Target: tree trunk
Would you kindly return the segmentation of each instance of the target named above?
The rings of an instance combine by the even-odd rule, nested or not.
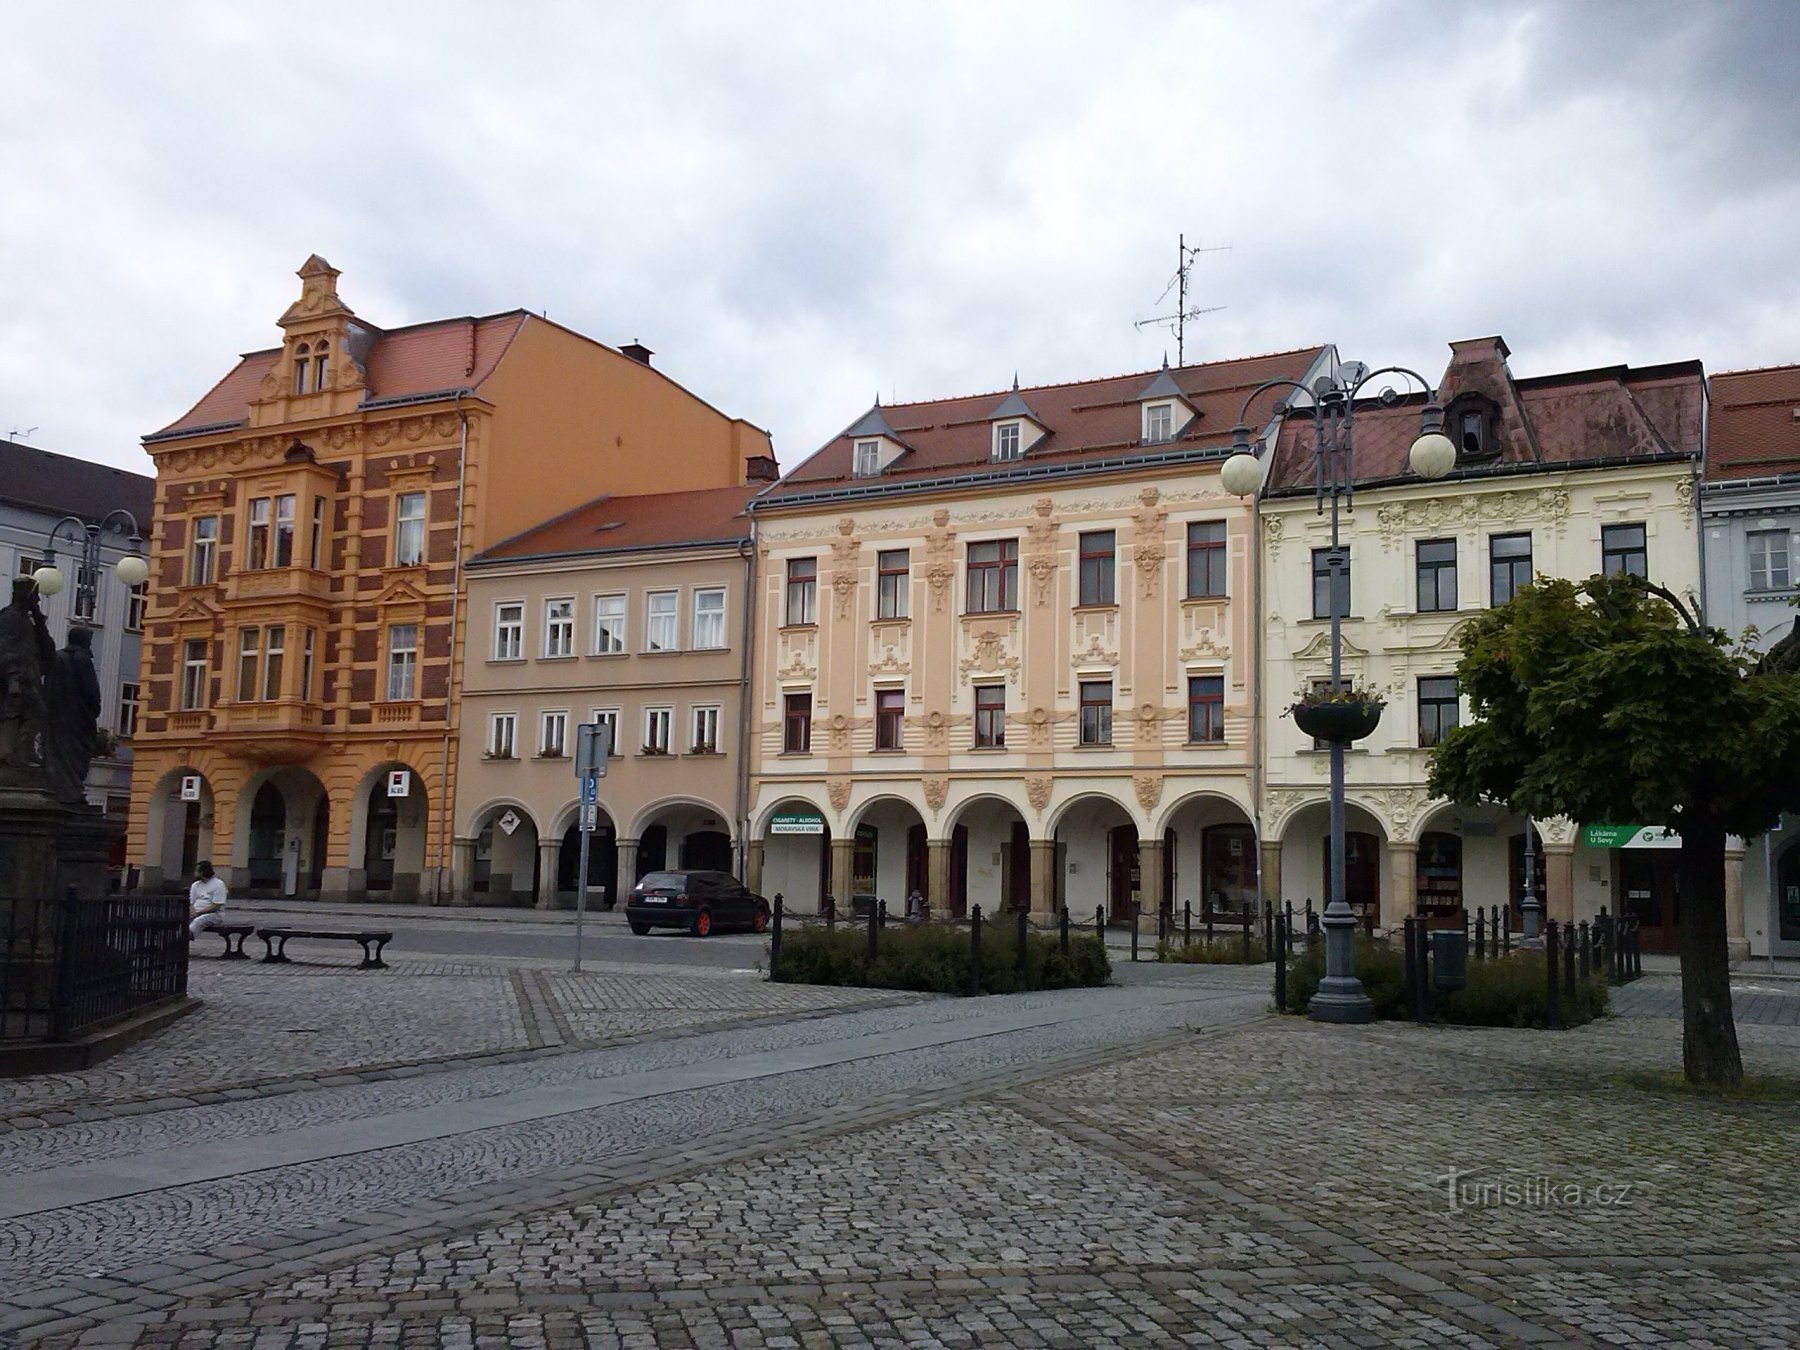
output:
[[[1692,1085],[1735,1089],[1742,1086],[1743,1070],[1732,1011],[1725,903],[1725,828],[1713,818],[1684,815],[1678,826],[1681,834],[1679,938],[1684,1029],[1683,1058],[1685,1078]]]

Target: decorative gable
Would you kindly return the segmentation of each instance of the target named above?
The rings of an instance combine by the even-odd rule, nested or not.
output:
[[[279,319],[284,335],[281,354],[263,379],[252,413],[253,425],[266,425],[297,417],[337,414],[355,406],[367,385],[365,362],[376,335],[360,323],[336,292],[339,271],[315,253],[298,270],[303,292]]]
[[[1165,366],[1139,393],[1137,399],[1140,406],[1140,441],[1145,444],[1158,444],[1170,442],[1180,438],[1198,415]]]

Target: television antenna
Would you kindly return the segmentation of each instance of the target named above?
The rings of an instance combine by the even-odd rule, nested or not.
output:
[[[1177,340],[1177,366],[1185,365],[1185,321],[1223,310],[1223,305],[1189,309],[1187,301],[1189,275],[1196,257],[1203,253],[1229,252],[1232,246],[1186,246],[1185,234],[1178,236],[1178,269],[1158,299],[1159,304],[1173,290],[1178,294],[1175,312],[1135,321],[1134,327],[1140,330],[1150,326],[1161,326],[1173,330]]]
[[[20,442],[21,437],[29,437],[40,428],[36,426],[21,429],[16,426],[9,433],[8,439],[16,443]]]

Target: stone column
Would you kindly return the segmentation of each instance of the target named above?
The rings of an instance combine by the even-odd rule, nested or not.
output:
[[[1389,841],[1387,845],[1388,865],[1381,885],[1381,902],[1378,923],[1381,930],[1388,932],[1402,932],[1404,919],[1414,911],[1416,891],[1416,865],[1417,843],[1413,841]]]
[[[616,879],[615,888],[621,896],[630,892],[637,882],[637,855],[640,841],[635,838],[617,838],[616,843]],[[586,878],[577,878],[577,895]],[[592,902],[595,898],[590,891],[589,898]]]
[[[754,893],[761,894],[764,862],[764,844],[762,840],[752,840],[747,843],[745,851],[745,867],[744,886]]]
[[[1565,924],[1574,921],[1574,845],[1544,842],[1543,847],[1543,863],[1545,871],[1545,899],[1547,920]]]
[[[555,909],[557,902],[557,876],[559,868],[561,839],[540,839],[538,845],[538,874],[535,901],[536,908],[543,910]]]
[[[831,893],[837,903],[837,912],[840,919],[849,918],[852,913],[851,892],[855,842],[853,838],[833,838],[831,842]]]
[[[1140,884],[1138,894],[1139,911],[1138,924],[1140,933],[1155,935],[1158,911],[1163,901],[1163,890],[1165,841],[1141,839],[1138,846]]]
[[[1056,914],[1056,841],[1052,839],[1031,839],[1030,843],[1031,901],[1033,920],[1042,923],[1054,922]]]
[[[1748,960],[1749,948],[1745,930],[1743,868],[1745,853],[1744,841],[1735,837],[1728,837],[1725,853],[1725,895],[1728,953],[1732,961]]]
[[[929,839],[927,847],[927,900],[930,916],[938,921],[950,918],[949,897],[949,869],[952,843],[947,839]]]
[[[458,836],[453,841],[452,904],[466,906],[473,904],[473,881],[478,840],[473,837]]]

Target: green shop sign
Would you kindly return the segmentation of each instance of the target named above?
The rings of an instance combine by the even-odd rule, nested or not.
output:
[[[1679,849],[1682,842],[1678,834],[1664,826],[1624,825],[1590,825],[1583,826],[1583,843],[1590,847],[1605,848],[1646,848]]]
[[[768,829],[768,835],[822,835],[826,829],[822,817],[815,813],[796,811],[777,813],[771,818]]]

